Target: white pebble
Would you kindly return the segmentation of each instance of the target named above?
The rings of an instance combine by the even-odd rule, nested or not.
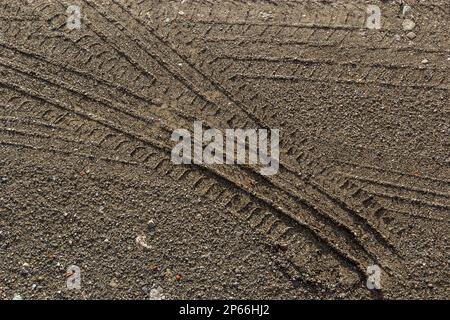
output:
[[[165,298],[165,296],[163,294],[163,289],[160,287],[159,287],[155,289],[151,289],[149,296],[150,300],[164,300]]]
[[[15,294],[13,298],[13,300],[23,300],[22,296],[19,294]]]
[[[152,248],[151,246],[147,244],[146,237],[145,235],[141,235],[136,238],[136,243],[140,246],[146,249],[150,249]]]
[[[411,9],[412,8],[408,5],[406,5],[403,7],[403,12],[401,13],[405,16]]]
[[[410,19],[405,19],[402,24],[403,30],[406,31],[410,31],[414,29],[416,24],[415,23],[415,22]]]

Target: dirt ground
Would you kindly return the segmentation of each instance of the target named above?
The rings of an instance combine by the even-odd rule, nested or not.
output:
[[[450,3],[446,0],[419,1],[243,0],[139,0],[13,0],[0,3],[0,299],[229,299],[450,299],[450,76]],[[171,133],[180,127],[192,131],[194,119],[211,128],[279,128],[282,134],[279,174],[264,177],[251,165],[176,165],[171,162]],[[380,267],[381,286],[375,290],[367,289],[368,268]],[[380,28],[368,29],[369,4],[380,7]],[[81,288],[72,290],[66,282],[74,277],[68,268],[75,265],[80,269]],[[70,28],[68,6],[80,8],[80,28]]]

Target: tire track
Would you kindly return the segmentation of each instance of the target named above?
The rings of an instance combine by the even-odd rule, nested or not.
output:
[[[66,109],[66,112],[74,113],[81,119],[94,123],[90,135],[98,128],[105,128],[110,131],[100,144],[103,149],[115,144],[121,155],[138,156],[145,163],[152,161],[152,152],[148,154],[142,151],[152,147],[155,154],[169,154],[168,134],[177,126],[189,124],[188,119],[204,119],[210,127],[224,122],[234,128],[238,122],[244,126],[262,125],[266,120],[253,115],[252,111],[225,86],[219,84],[185,56],[166,42],[163,37],[150,36],[151,31],[142,31],[146,25],[136,20],[139,27],[127,17],[129,12],[115,2],[111,8],[99,8],[91,1],[86,2],[95,6],[96,16],[89,16],[88,25],[99,39],[115,50],[122,60],[140,72],[145,80],[149,80],[155,93],[128,88],[126,84],[116,84],[113,80],[90,74],[70,65],[65,66],[53,58],[48,58],[46,54],[35,54],[26,49],[19,52],[29,56],[19,65],[9,63],[7,59],[1,61],[3,66],[34,79],[31,86],[33,94],[37,93],[34,82],[44,81],[49,86],[59,86],[58,90],[69,91],[70,96],[77,96],[75,105],[79,103],[80,107]],[[192,183],[203,190],[206,197],[220,195],[214,199],[223,199],[226,188],[217,186],[218,181],[223,185],[237,190],[238,197],[246,199],[236,199],[236,209],[229,210],[265,234],[270,234],[278,225],[295,226],[292,237],[307,233],[307,242],[311,239],[320,246],[326,246],[343,265],[357,271],[360,277],[364,277],[366,262],[387,260],[390,267],[392,257],[383,250],[395,251],[394,240],[379,231],[380,226],[369,223],[369,229],[365,229],[367,222],[359,210],[367,211],[365,195],[350,205],[343,198],[324,187],[325,183],[309,179],[300,174],[298,161],[303,160],[298,153],[302,145],[298,143],[286,151],[288,155],[280,173],[280,177],[266,179],[256,174],[253,168],[243,168],[234,172],[201,167],[195,169],[205,175],[198,178],[198,173],[183,172],[181,178],[189,177],[186,184]],[[166,157],[155,165],[154,169],[168,176],[179,172]],[[114,43],[113,31],[106,30],[109,23],[120,30],[118,40],[128,44],[122,48]],[[320,171],[324,180],[329,179],[328,171],[319,164],[317,169],[310,169],[314,164],[310,161],[307,170]],[[35,72],[27,68],[38,59],[44,67],[53,66],[50,70],[39,69]],[[373,251],[369,240],[360,237],[361,227],[364,233],[376,238],[377,245]],[[8,87],[24,94],[30,90],[21,83]],[[107,53],[101,53],[94,58],[101,61],[99,69],[105,68]],[[60,69],[70,74],[60,81],[54,77]],[[187,107],[173,104],[173,100],[180,101],[188,97]],[[17,48],[7,43],[2,43],[5,48],[18,52]],[[108,120],[106,109],[113,110],[113,121]],[[96,25],[99,13],[105,20],[100,26]],[[100,83],[100,90],[94,94],[90,88]],[[130,112],[125,106],[131,101],[136,107]],[[239,184],[238,175],[245,176],[245,183]],[[274,197],[268,193],[274,189],[281,194]],[[160,86],[162,77],[173,78]],[[225,114],[228,120],[221,122],[217,117]],[[85,101],[93,101],[94,107],[86,107]],[[144,127],[150,124],[160,127],[149,130]],[[290,182],[295,185],[292,191],[285,188]],[[337,241],[327,233],[344,238]],[[81,37],[75,44],[82,44],[86,38]],[[159,142],[147,137],[163,137]],[[146,103],[152,104],[151,110],[144,108]],[[300,209],[302,220],[294,213]],[[293,263],[291,267],[295,269],[302,263]],[[299,259],[301,250],[291,260]],[[120,99],[116,89],[125,96]],[[137,134],[140,129],[145,130],[143,134]],[[55,135],[44,139],[59,138]],[[163,46],[154,51],[159,43]],[[97,50],[90,46],[91,53]],[[138,76],[132,82],[140,81]],[[361,209],[353,210],[362,204]],[[122,140],[125,135],[129,141]],[[111,18],[117,14],[120,18]],[[140,41],[139,35],[145,35]],[[81,80],[78,86],[73,84]],[[80,88],[84,84],[88,89]],[[69,47],[62,52],[69,52]],[[319,216],[310,218],[311,214]],[[92,46],[103,46],[97,43]],[[161,100],[169,101],[168,105]],[[131,130],[126,127],[132,125]]]
[[[24,94],[25,94],[31,90],[24,91],[26,90],[24,90],[19,88],[15,88],[22,92]],[[104,121],[102,121],[97,117],[93,120],[101,122],[102,123]],[[265,200],[264,200],[266,204],[267,205],[271,206],[270,203]],[[46,100],[45,97],[41,96],[40,99],[44,99],[44,101]],[[327,243],[328,247],[330,244],[330,243],[326,241],[323,243]],[[343,256],[348,259],[349,257],[346,255]],[[34,95],[39,96],[37,93],[34,93]],[[276,211],[277,210],[271,207],[271,209]],[[163,148],[161,146],[157,145],[159,148]],[[89,117],[85,115],[83,116],[87,117],[89,120]],[[116,128],[111,128],[114,129],[119,130]],[[168,152],[169,152],[169,150],[165,150]],[[4,82],[3,85],[6,85]],[[257,201],[261,201],[263,200],[259,200]],[[48,100],[47,102],[49,102]],[[283,214],[285,214],[284,212]],[[356,261],[355,259],[354,261]]]

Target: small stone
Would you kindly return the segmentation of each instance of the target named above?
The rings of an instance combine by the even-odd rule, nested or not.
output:
[[[165,297],[163,293],[163,289],[160,287],[156,288],[155,290],[155,288],[150,290],[149,297],[150,300],[164,300],[165,298]]]
[[[19,294],[15,294],[13,298],[13,300],[23,300],[22,296]]]
[[[36,290],[38,286],[36,285],[38,284],[33,284],[31,287],[32,290]]]
[[[109,286],[113,288],[117,288],[119,286],[116,278],[112,278],[109,284]]]
[[[173,275],[172,270],[168,269],[166,269],[164,275],[166,279],[168,279],[172,278]]]
[[[422,64],[426,64],[430,61],[428,59],[424,59],[421,61]]]
[[[259,14],[262,19],[265,20],[270,19],[272,16],[272,14],[267,12],[260,12]]]
[[[145,249],[152,249],[152,247],[151,246],[147,244],[146,240],[146,236],[145,235],[141,235],[136,238],[136,242],[137,244]]]
[[[150,265],[150,269],[153,270],[151,271],[155,273],[159,271],[159,267],[155,265],[151,266]]]
[[[149,220],[147,224],[148,229],[152,232],[155,231],[156,225],[156,224],[153,220]]]
[[[406,31],[410,31],[414,29],[416,24],[415,23],[415,22],[410,19],[405,19],[402,24],[403,30]]]
[[[181,15],[185,15],[185,12],[183,11],[179,11],[178,14]]]
[[[413,32],[408,32],[406,36],[411,40],[415,38],[416,36],[417,35]]]
[[[408,5],[404,5],[402,13],[403,16],[407,15],[411,10],[411,7]]]
[[[7,177],[3,176],[1,178],[0,176],[0,181],[1,183],[5,183],[8,182],[9,179]]]
[[[29,272],[27,268],[21,268],[20,270],[20,274],[25,277],[26,276],[30,275],[29,274]]]

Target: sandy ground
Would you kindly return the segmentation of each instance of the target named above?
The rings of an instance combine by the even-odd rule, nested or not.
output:
[[[47,299],[153,299],[228,299],[422,299],[450,298],[450,105],[449,101],[450,79],[450,6],[447,0],[421,1],[293,1],[221,1],[95,0],[73,1],[13,0],[0,6],[0,298]],[[194,119],[211,128],[277,128],[281,130],[280,168],[277,175],[264,176],[252,165],[175,165],[170,161],[173,130],[183,128],[192,131]],[[368,5],[377,5],[381,11],[381,29],[367,29]],[[367,289],[368,266],[381,270],[380,289]],[[74,5],[81,9],[80,28],[69,29],[67,8]],[[67,269],[75,264],[81,272],[81,289],[69,289],[66,282],[74,277]]]

